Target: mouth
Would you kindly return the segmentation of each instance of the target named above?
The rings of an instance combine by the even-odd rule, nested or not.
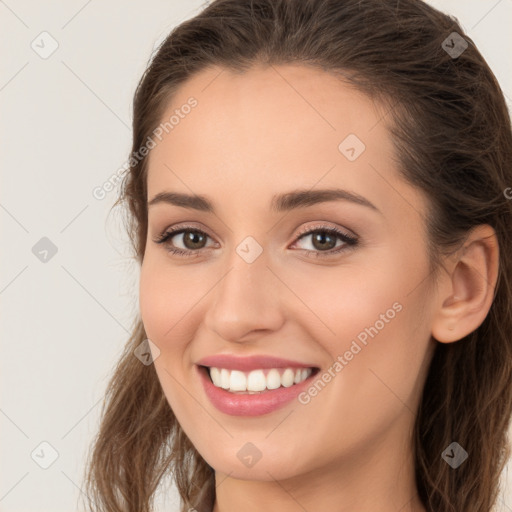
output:
[[[308,367],[300,368],[292,367],[255,369],[250,371],[245,371],[215,367],[200,366],[201,371],[205,372],[213,386],[224,390],[234,394],[242,394],[246,395],[267,393],[282,388],[288,388],[300,384],[312,376],[316,375],[321,370],[317,367]]]

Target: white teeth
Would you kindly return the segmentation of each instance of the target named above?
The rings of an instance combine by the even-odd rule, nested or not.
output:
[[[220,372],[220,386],[225,389],[229,389],[230,385],[230,374],[228,370],[224,369],[223,368]]]
[[[277,369],[271,369],[267,375],[266,378],[266,387],[270,390],[279,388],[281,385],[281,380],[279,372]]]
[[[210,369],[210,376],[215,386],[219,387],[223,387],[221,385],[221,381],[220,372],[218,368],[213,367],[211,368]]]
[[[284,387],[289,387],[293,385],[294,381],[294,372],[291,368],[287,368],[283,374],[281,378],[281,382]]]
[[[243,391],[247,390],[247,379],[244,373],[236,370],[232,370],[230,376],[230,384],[229,389],[232,391]]]
[[[262,370],[257,370],[249,373],[247,380],[247,390],[256,391],[263,391],[266,387],[267,383],[266,378]]]
[[[282,371],[274,368],[267,371],[266,375],[264,369],[259,369],[248,372],[244,372],[235,370],[220,369],[212,366],[209,370],[211,379],[214,385],[232,392],[243,392],[254,393],[276,389],[282,386],[287,387],[298,384],[308,378],[312,372],[312,368],[295,369],[287,368]]]

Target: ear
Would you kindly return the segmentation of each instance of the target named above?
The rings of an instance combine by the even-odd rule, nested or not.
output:
[[[470,231],[466,240],[463,245],[457,252],[447,268],[448,274],[439,279],[438,304],[434,313],[432,327],[432,335],[438,342],[447,343],[459,340],[477,329],[483,322],[488,313],[494,298],[499,266],[499,245],[494,229],[488,225],[479,225]]]

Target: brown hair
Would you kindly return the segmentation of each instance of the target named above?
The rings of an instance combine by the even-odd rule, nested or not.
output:
[[[512,139],[510,117],[498,82],[477,48],[455,20],[419,0],[216,0],[200,13],[176,27],[158,49],[138,85],[134,100],[132,159],[117,204],[127,204],[127,228],[138,263],[143,261],[147,233],[146,158],[133,158],[159,123],[175,92],[195,74],[213,65],[243,72],[258,62],[268,65],[296,63],[334,73],[386,107],[388,126],[395,146],[399,171],[405,180],[424,191],[431,205],[427,221],[432,269],[439,269],[442,256],[462,242],[470,229],[482,223],[494,227],[499,241],[500,267],[493,305],[480,327],[457,343],[437,343],[415,422],[414,446],[415,476],[420,499],[429,512],[489,512],[497,500],[500,475],[510,455],[507,433],[512,408],[512,241],[511,237],[512,203],[503,191],[512,186]],[[141,319],[136,318],[130,338],[110,380],[103,407],[101,425],[88,460],[87,493],[98,511],[148,512],[152,509],[154,494],[164,475],[172,475],[182,499],[182,511],[198,505],[200,493],[208,489],[210,504],[215,490],[214,473],[184,434],[163,393],[153,365],[145,366],[132,353],[146,337]],[[453,470],[440,455],[455,440],[469,453],[469,460]],[[446,50],[455,45],[452,32],[465,39],[469,46],[458,56]]]

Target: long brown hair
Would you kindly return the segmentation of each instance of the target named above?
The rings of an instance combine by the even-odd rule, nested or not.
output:
[[[297,63],[334,73],[386,107],[386,121],[395,146],[399,171],[405,180],[424,191],[431,203],[427,220],[432,268],[438,269],[442,255],[462,241],[470,228],[487,223],[495,229],[500,247],[499,273],[493,304],[481,327],[456,343],[437,343],[415,422],[414,449],[416,483],[422,504],[431,512],[489,512],[497,501],[500,475],[510,455],[507,433],[512,411],[512,201],[506,191],[512,187],[512,139],[510,119],[502,91],[487,63],[455,19],[417,0],[216,0],[194,17],[177,26],[157,50],[140,81],[134,97],[132,158],[116,205],[127,205],[126,226],[138,264],[143,261],[147,232],[146,180],[147,157],[140,158],[139,150],[158,125],[174,94],[188,78],[212,65],[243,72],[259,62],[267,65]],[[183,512],[194,506],[199,510],[199,495],[206,490],[211,505],[215,489],[214,473],[185,435],[164,396],[153,365],[145,366],[134,355],[135,348],[147,337],[141,319],[136,318],[130,338],[108,384],[99,430],[87,460],[86,492],[98,512],[150,512],[156,490],[165,475],[171,475],[181,495]],[[454,471],[440,455],[455,440],[469,453],[469,459]]]

